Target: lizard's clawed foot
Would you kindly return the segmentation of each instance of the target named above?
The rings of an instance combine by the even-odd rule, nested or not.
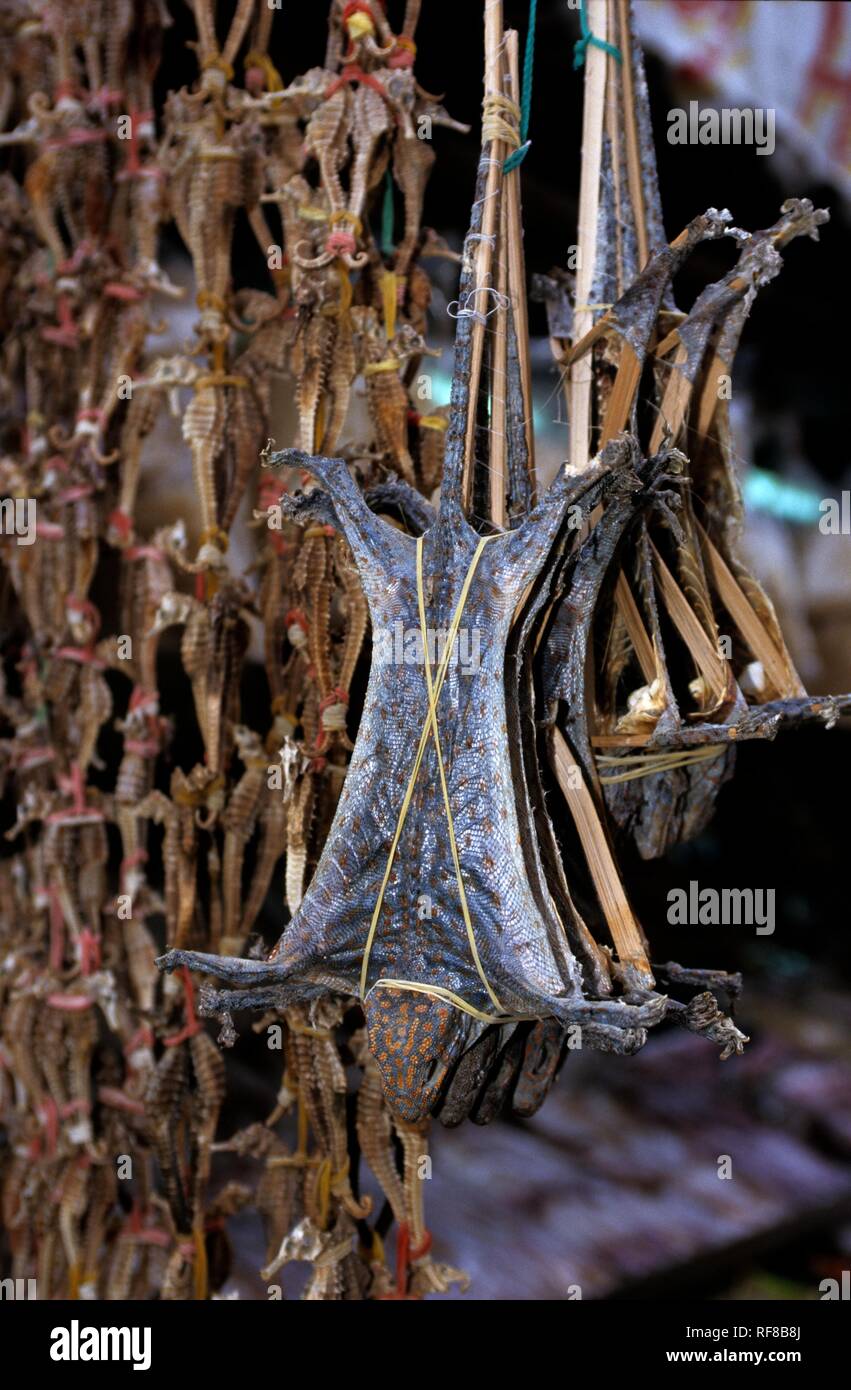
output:
[[[713,995],[707,991],[696,996],[686,1005],[671,1001],[671,1018],[682,1026],[718,1044],[721,1049],[721,1060],[727,1060],[730,1056],[740,1055],[749,1039],[735,1024],[732,1019],[721,1011]]]
[[[327,492],[316,489],[308,493],[298,494],[283,494],[279,502],[282,516],[298,525],[331,525],[335,530],[339,529],[339,521],[331,498]]]
[[[687,460],[678,449],[663,448],[660,452],[648,459],[641,468],[642,486],[641,500],[650,508],[660,513],[673,533],[678,544],[685,543],[685,536],[677,514],[682,508],[681,488],[688,484],[684,471]]]
[[[575,1023],[584,1029],[586,1025],[599,1025],[616,1030],[632,1031],[652,1028],[663,1020],[668,1006],[667,995],[649,994],[647,998],[635,1003],[617,999],[586,1000],[578,1003],[572,1003],[561,1017],[565,1024]]]

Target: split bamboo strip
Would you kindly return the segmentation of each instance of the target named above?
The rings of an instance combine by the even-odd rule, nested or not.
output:
[[[586,783],[580,767],[562,733],[555,728],[552,737],[553,765],[558,782],[575,822],[604,916],[621,963],[630,965],[643,977],[649,988],[654,984],[643,933],[626,896],[612,853],[605,828],[597,809],[593,795]]]
[[[723,374],[730,375],[730,364],[714,353],[705,371],[703,384],[700,391],[696,416],[696,432],[699,438],[705,438],[709,433],[719,403],[718,390],[718,379]]]
[[[532,388],[523,236],[520,183],[520,170],[518,166],[504,176],[503,193],[506,209],[507,247],[509,264],[508,289],[520,367],[527,455],[533,502],[535,497],[536,485]],[[509,30],[506,48],[512,95],[516,101],[520,89],[517,34]]]
[[[578,259],[573,334],[575,339],[583,339],[593,327],[593,312],[589,307],[595,270],[600,180],[608,55],[596,45],[590,45],[586,52],[578,238]],[[570,427],[570,465],[573,472],[583,472],[588,468],[591,454],[591,422],[593,369],[591,361],[583,357],[571,362],[567,380],[567,399]],[[595,36],[605,42],[607,38],[607,0],[587,0],[588,23]]]
[[[616,268],[614,301],[618,300],[626,288],[624,258],[624,229],[627,221],[624,215],[621,160],[614,155],[620,144],[619,137],[620,119],[619,115],[620,87],[619,72],[615,64],[615,70],[609,69],[606,91],[606,133],[613,156],[610,163],[614,206],[615,263]],[[607,20],[609,36],[615,38],[617,30],[617,21],[615,9],[615,0],[607,0]]]
[[[650,742],[650,733],[639,733],[637,734],[603,735],[593,735],[590,740],[593,748],[644,747]]]
[[[658,452],[665,437],[669,435],[672,441],[676,441],[685,421],[693,390],[693,383],[678,368],[686,363],[688,356],[686,347],[681,343],[677,348],[671,365],[672,370],[666,383],[659,410],[652,432],[648,450],[650,455]]]
[[[704,628],[655,545],[651,541],[651,548],[655,575],[667,610],[678,632],[686,644],[698,670],[711,690],[714,703],[719,704],[733,694],[732,673],[728,663],[721,655],[716,644]]]
[[[602,425],[600,443],[601,448],[623,431],[627,424],[640,380],[641,370],[641,362],[634,350],[627,340],[623,339],[621,343],[621,354],[617,372]]]
[[[628,633],[644,676],[645,681],[650,684],[660,676],[660,664],[652,643],[648,635],[627,579],[621,570],[618,576],[615,593],[616,602],[626,625]]]
[[[623,97],[624,131],[627,165],[627,173],[637,241],[639,270],[643,269],[648,260],[649,250],[641,165],[636,118],[632,64],[632,39],[629,0],[616,0],[617,6],[618,29],[617,44],[622,56],[621,74]]]
[[[779,650],[746,597],[722,556],[701,526],[697,523],[706,556],[719,596],[757,660],[761,663],[769,681],[781,698],[793,698],[806,696],[806,690],[785,648]]]

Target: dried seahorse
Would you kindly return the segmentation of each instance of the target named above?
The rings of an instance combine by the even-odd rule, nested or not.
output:
[[[338,1001],[325,1001],[312,1012],[313,1022],[308,1022],[307,1010],[291,1009],[287,1015],[291,1046],[296,1058],[299,1092],[307,1111],[309,1123],[322,1155],[313,1196],[307,1210],[323,1228],[329,1225],[331,1199],[355,1219],[363,1219],[371,1209],[371,1200],[356,1201],[352,1191],[349,1165],[345,1105],[346,1079],[335,1043],[333,1030],[341,1018],[342,1010]]]
[[[435,157],[429,142],[412,136],[408,139],[398,138],[395,142],[393,152],[393,173],[395,181],[403,192],[405,215],[403,236],[396,246],[393,257],[393,268],[399,289],[403,295],[411,264],[421,235],[421,222],[425,189]],[[455,127],[465,133],[469,133],[469,128],[454,122]]]
[[[158,392],[137,389],[140,383],[136,382],[122,425],[119,444],[119,451],[122,462],[119,492],[115,507],[108,517],[109,537],[114,543],[123,547],[131,544],[133,537],[133,517],[139,480],[142,449],[146,438],[155,426],[161,405],[161,399]]]
[[[354,351],[348,309],[350,287],[332,270],[310,272],[294,289],[294,298],[298,317],[290,354],[290,367],[297,376],[296,398],[299,417],[299,435],[302,440],[309,439],[313,448],[317,438],[324,438],[328,429],[338,434],[345,419],[354,372]]]
[[[355,256],[355,236],[349,225],[349,218],[339,173],[344,161],[351,118],[349,89],[344,85],[325,98],[311,116],[306,129],[304,142],[305,152],[318,162],[322,187],[328,198],[330,207],[329,220],[333,229],[338,223],[344,224],[344,230],[332,231],[318,257],[304,257],[297,247],[293,247],[293,257],[296,263],[306,269],[319,268],[329,263],[339,254],[349,268],[359,268],[364,258]]]
[[[188,1204],[178,1162],[178,1146],[182,1141],[181,1129],[185,1123],[183,1113],[187,1103],[186,1088],[188,1069],[188,1051],[184,1043],[165,1049],[151,1077],[145,1098],[145,1105],[153,1145],[161,1170],[170,1210],[178,1229],[186,1229],[189,1221]]]
[[[222,446],[226,414],[222,390],[216,382],[201,377],[196,384],[194,398],[184,413],[181,427],[183,436],[191,450],[194,482],[198,499],[201,524],[201,550],[209,563],[215,563],[221,551],[220,530],[217,523],[218,503],[215,486],[214,465]]]
[[[291,325],[277,299],[256,291],[244,291],[235,297],[235,310],[250,323],[251,336],[247,347],[234,358],[233,375],[245,386],[227,391],[227,418],[226,439],[231,447],[234,463],[226,485],[220,523],[225,532],[231,526],[247,485],[257,466],[257,458],[266,437],[271,390],[274,375],[282,373]]]
[[[341,689],[348,692],[351,688],[355,670],[363,648],[368,628],[369,617],[366,603],[349,548],[342,536],[337,536],[333,552],[334,572],[344,596],[346,623],[343,647],[340,657],[338,676],[338,683]]]
[[[292,1212],[298,1173],[297,1165],[291,1162],[286,1145],[268,1124],[254,1123],[237,1132],[227,1140],[216,1142],[212,1147],[213,1153],[224,1152],[235,1153],[244,1159],[263,1161],[263,1173],[257,1183],[252,1203],[262,1217],[266,1242],[266,1260],[270,1262],[293,1223]]]
[[[285,847],[289,802],[295,781],[295,766],[301,757],[288,738],[289,721],[277,714],[265,742],[264,777],[260,792],[259,822],[260,832],[255,861],[254,872],[238,926],[238,937],[243,942],[252,929],[267,895],[275,867]],[[276,751],[282,762],[280,795],[271,773],[273,766],[271,759]]]
[[[197,718],[203,736],[209,769],[216,775],[220,769],[223,745],[236,701],[240,659],[247,640],[247,628],[243,614],[246,595],[241,585],[228,580],[206,604],[188,595],[172,592],[162,598],[150,636],[155,636],[172,624],[185,624],[181,647],[182,664],[191,682]]]
[[[269,769],[268,757],[257,733],[239,724],[234,731],[236,750],[245,770],[228,796],[221,819],[225,834],[223,872],[223,930],[220,947],[225,954],[238,954],[243,939],[240,929],[240,907],[242,896],[242,871],[245,849],[255,830]]]
[[[163,826],[165,831],[162,849],[162,858],[165,882],[164,891],[166,917],[170,924],[177,925],[181,918],[179,907],[180,897],[180,884],[188,876],[180,872],[181,849],[180,816],[178,808],[170,798],[158,790],[153,790],[136,806],[136,814],[140,820],[151,819],[157,824]]]
[[[364,1069],[358,1090],[357,1105],[357,1132],[362,1154],[380,1185],[384,1196],[390,1205],[395,1220],[399,1226],[407,1220],[407,1210],[403,1182],[397,1166],[394,1144],[394,1133],[389,1113],[383,1101],[381,1074],[376,1064],[367,1054],[363,1059]]]
[[[194,1141],[197,1148],[194,1167],[194,1217],[196,1225],[203,1220],[203,1205],[204,1191],[209,1179],[212,1156],[212,1145],[225,1093],[225,1072],[222,1054],[206,1031],[201,1027],[188,1041],[196,1090],[193,1105],[193,1125]]]
[[[93,935],[99,935],[101,909],[107,898],[107,875],[108,847],[105,824],[102,820],[81,825],[78,832],[79,858],[76,889],[82,918]]]
[[[289,803],[287,821],[285,894],[287,906],[292,914],[297,910],[303,899],[310,833],[315,806],[316,789],[316,774],[309,766],[298,782]]]
[[[366,382],[368,405],[379,443],[388,453],[404,479],[413,487],[415,480],[414,466],[408,448],[408,417],[411,405],[407,390],[401,379],[401,370],[407,357],[417,350],[418,345],[405,341],[405,335],[400,331],[399,339],[389,344],[380,329],[374,310],[354,308],[352,314],[359,350],[358,354]]]
[[[131,914],[134,900],[144,881],[143,863],[146,857],[141,834],[141,820],[137,808],[152,789],[155,762],[162,748],[166,722],[159,716],[159,702],[156,692],[137,685],[132,691],[125,719],[115,723],[124,737],[123,754],[117,776],[115,791],[116,816],[122,841],[121,890],[130,897]]]
[[[367,193],[375,181],[372,170],[379,141],[390,136],[393,129],[393,120],[385,92],[361,82],[351,92],[351,137],[354,155],[349,171],[348,210],[351,227],[364,222]]]

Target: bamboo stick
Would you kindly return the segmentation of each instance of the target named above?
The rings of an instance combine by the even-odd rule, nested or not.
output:
[[[496,287],[501,297],[499,303],[507,306],[497,308],[492,319],[494,326],[493,335],[490,429],[489,481],[489,515],[494,525],[504,529],[506,524],[507,451],[507,421],[506,402],[508,347],[507,300],[508,271],[505,252],[506,209],[501,199],[499,222]]]
[[[624,338],[621,344],[621,354],[617,372],[608,403],[601,430],[600,443],[601,448],[623,430],[627,423],[640,380],[642,363],[628,341]]]
[[[705,371],[702,387],[699,394],[695,428],[697,435],[702,438],[708,435],[719,403],[718,390],[719,376],[731,374],[731,364],[714,352]]]
[[[619,68],[616,64],[609,74],[606,92],[606,132],[612,154],[611,168],[615,216],[614,223],[615,241],[616,290],[614,300],[618,300],[626,288],[624,273],[624,243],[623,230],[625,221],[622,203],[623,194],[621,174],[621,162],[617,154],[619,147],[619,112],[618,107],[620,92]],[[608,28],[611,35],[617,35],[615,0],[608,0]]]
[[[536,495],[536,481],[532,389],[525,268],[520,181],[520,168],[515,168],[505,176],[503,197],[506,204],[509,296],[520,365],[527,455],[533,503]],[[518,44],[516,32],[510,30],[507,39],[507,57],[512,96],[516,101],[520,90],[519,73]]]
[[[608,55],[596,45],[590,45],[586,52],[578,238],[578,258],[573,340],[582,338],[593,328],[593,312],[589,307],[595,267],[607,67]],[[567,398],[570,426],[570,463],[572,472],[583,472],[589,467],[593,368],[591,359],[584,356],[571,363],[567,381]],[[590,28],[599,39],[605,41],[607,36],[607,0],[588,0],[587,11]]]
[[[489,146],[490,161],[484,197],[481,232],[474,254],[473,300],[466,307],[485,314],[489,306],[482,291],[491,285],[493,244],[498,225],[498,191],[502,177],[502,163],[508,152],[504,142],[492,139]],[[462,484],[463,505],[469,510],[472,500],[477,402],[484,346],[485,321],[474,317],[471,338],[471,364],[464,452],[464,470]],[[501,50],[503,39],[503,19],[502,0],[488,0],[485,9],[485,61],[484,88],[485,98],[502,94],[501,63]]]
[[[646,683],[651,684],[661,674],[653,645],[648,635],[631,589],[623,571],[620,571],[616,583],[616,599],[618,610],[623,618]]]
[[[782,650],[778,649],[760,618],[754,610],[722,556],[701,526],[697,523],[707,560],[718,594],[754,655],[760,662],[770,683],[781,698],[795,698],[805,696],[807,692],[784,646]]]
[[[507,390],[509,286],[507,207],[505,193],[505,177],[503,177],[499,206],[498,234],[496,250],[496,285],[498,298],[491,321],[494,325],[492,351],[492,362],[489,475],[489,512],[491,521],[504,530],[506,523],[507,450],[507,421],[506,400]],[[507,97],[517,99],[511,83],[510,69],[506,62],[503,66],[503,89]],[[505,36],[506,53],[512,41],[515,52],[517,48],[517,33],[509,30]]]
[[[635,108],[632,62],[632,38],[629,0],[617,0],[618,18],[618,37],[616,41],[622,56],[621,75],[623,95],[624,130],[627,164],[627,175],[638,249],[639,270],[643,269],[649,257],[649,249],[641,165]]]
[[[654,984],[643,933],[626,896],[593,795],[586,783],[581,769],[564,737],[558,729],[554,729],[552,738],[553,764],[558,782],[575,822],[603,913],[621,963],[630,965],[641,974],[649,988]]]
[[[699,672],[709,687],[715,702],[719,704],[733,693],[732,673],[726,659],[720,655],[717,645],[706,631],[652,540],[651,549],[655,574],[665,606],[676,628],[686,645]]]

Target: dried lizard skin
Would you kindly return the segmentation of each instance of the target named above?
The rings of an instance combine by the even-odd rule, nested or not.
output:
[[[423,600],[435,629],[449,630],[471,562],[478,560],[464,611],[465,623],[482,634],[482,666],[472,679],[453,673],[436,717],[441,746],[451,749],[447,783],[461,874],[474,904],[472,943],[460,918],[457,886],[451,873],[452,843],[443,807],[435,748],[423,740],[424,777],[413,790],[412,817],[400,835],[375,932],[369,930],[393,839],[393,825],[404,800],[418,737],[427,721],[428,701],[423,670],[374,660],[364,714],[337,815],[309,892],[267,963],[229,961],[176,949],[162,960],[167,969],[184,963],[231,981],[257,986],[246,995],[216,996],[207,1005],[215,1010],[236,1002],[261,1006],[319,996],[328,989],[355,994],[365,971],[364,1003],[372,1044],[392,1107],[404,1118],[417,1119],[428,1110],[451,1059],[471,1040],[472,1016],[436,995],[414,993],[379,980],[411,981],[459,1000],[487,1018],[499,1013],[602,1022],[629,1030],[655,1022],[664,1012],[663,998],[641,1004],[583,999],[576,963],[567,951],[557,961],[528,883],[522,856],[506,745],[498,732],[505,727],[504,654],[514,608],[545,562],[569,506],[593,507],[611,486],[640,491],[639,478],[618,468],[629,452],[614,450],[612,460],[578,483],[562,475],[523,526],[485,543],[464,521],[450,472],[445,479],[437,522],[422,539]],[[367,594],[374,632],[419,626],[415,545],[371,514],[341,460],[299,459],[318,477],[353,552]],[[417,905],[424,894],[431,899],[432,918],[420,919]],[[383,767],[383,782],[376,786],[374,766]]]
[[[651,455],[664,443],[678,445],[690,458],[677,525],[660,518],[639,533],[614,595],[598,612],[596,649],[604,651],[603,670],[588,675],[598,701],[590,719],[595,742],[608,746],[590,777],[618,827],[634,840],[642,856],[653,857],[707,825],[721,784],[733,774],[733,742],[743,736],[773,735],[781,721],[778,699],[786,699],[790,724],[812,716],[832,723],[847,697],[808,700],[790,660],[771,606],[735,554],[742,506],[733,474],[726,403],[717,399],[718,373],[730,372],[741,329],[757,290],[780,270],[779,250],[796,235],[816,236],[826,216],[805,200],[788,199],[775,226],[752,235],[731,226],[730,213],[712,214],[740,244],[739,264],[697,298],[688,316],[676,312],[672,293],[673,255],[689,254],[697,222],[666,248],[642,58],[628,6],[614,20],[624,62],[607,66],[612,89],[603,141],[593,279],[586,298],[597,306],[593,329],[561,359],[565,366],[589,353],[596,387],[596,426],[600,445],[638,417],[636,393],[646,367],[652,367],[652,395],[657,414],[641,447]],[[572,317],[560,278],[543,283],[554,343],[572,337]],[[719,630],[736,633],[734,659],[728,662],[719,649]],[[669,672],[683,669],[681,645],[692,677],[675,685]],[[773,706],[764,719],[751,717],[755,701]],[[749,679],[748,703],[737,682]],[[682,755],[666,766],[666,752]]]

